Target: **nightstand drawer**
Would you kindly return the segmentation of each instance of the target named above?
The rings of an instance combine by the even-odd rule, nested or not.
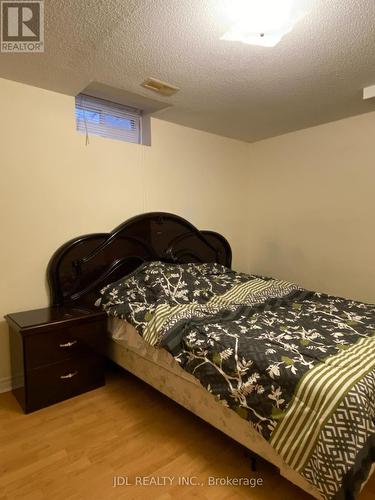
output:
[[[102,352],[103,343],[105,338],[105,322],[92,322],[60,329],[53,332],[45,333],[35,334],[25,339],[25,349],[26,371],[69,359],[76,356],[80,356],[93,352],[98,353]]]
[[[104,385],[104,346],[106,341],[107,319],[105,312],[82,307],[53,306],[50,307],[8,314],[6,318],[9,328],[11,362],[14,384],[13,393],[23,409],[27,413]]]
[[[102,359],[98,356],[91,355],[77,359],[72,359],[59,363],[45,367],[36,369],[28,373],[28,379],[26,411],[30,412],[77,395],[104,385],[104,372]]]

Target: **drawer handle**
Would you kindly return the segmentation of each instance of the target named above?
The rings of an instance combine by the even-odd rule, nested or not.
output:
[[[78,373],[78,371],[74,371],[76,372],[72,372],[65,375],[60,376],[60,379],[64,380],[66,379],[70,379],[77,375]]]
[[[68,342],[64,344],[59,344],[59,347],[62,348],[67,348],[71,347],[77,343],[77,340],[73,340],[75,341]]]

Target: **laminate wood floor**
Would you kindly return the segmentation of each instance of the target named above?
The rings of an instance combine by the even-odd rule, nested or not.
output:
[[[252,472],[245,450],[239,445],[136,378],[124,372],[111,373],[105,387],[25,416],[11,393],[0,394],[0,500],[84,500],[143,499],[167,500],[174,499],[197,499],[306,500],[312,498],[279,476],[275,468],[261,459],[256,472]],[[227,477],[264,481],[261,486],[210,485],[211,478],[220,478],[223,483]],[[372,477],[362,493],[359,500],[375,500],[375,477]],[[133,484],[137,482],[147,481],[146,476],[162,484]],[[131,485],[113,486],[115,476],[120,484],[127,480]],[[190,478],[194,485],[181,485],[185,478]]]

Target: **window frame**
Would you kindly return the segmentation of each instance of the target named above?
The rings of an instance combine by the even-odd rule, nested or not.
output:
[[[111,101],[80,93],[75,98],[75,118],[77,131],[86,135],[86,145],[89,141],[89,136],[94,135],[136,144],[143,144],[142,110]],[[127,128],[111,124],[106,121],[106,116],[121,120],[128,121],[135,126]],[[89,112],[96,113],[99,115],[99,122],[90,121],[84,114]],[[83,113],[83,119],[79,114]]]

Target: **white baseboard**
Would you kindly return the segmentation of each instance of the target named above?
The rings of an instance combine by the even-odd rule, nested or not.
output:
[[[7,392],[12,390],[12,381],[11,377],[3,377],[5,378],[0,378],[0,393],[2,393]]]

